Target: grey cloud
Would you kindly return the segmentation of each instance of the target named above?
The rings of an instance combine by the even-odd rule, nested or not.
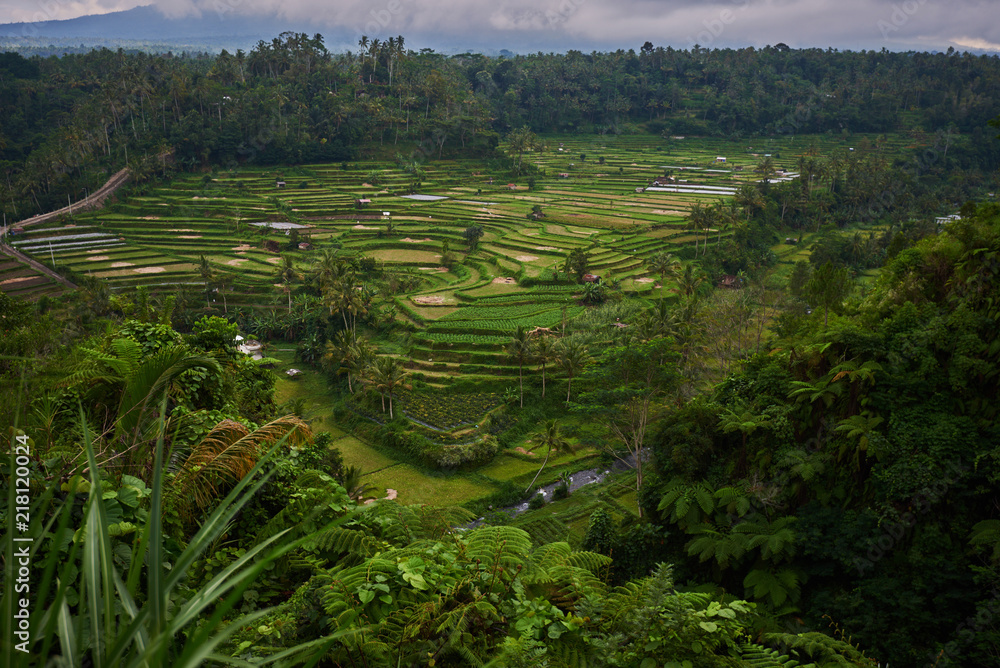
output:
[[[686,49],[696,43],[710,47],[776,44],[781,41],[795,47],[943,49],[952,44],[982,49],[1000,48],[999,0],[712,0],[708,3],[695,0],[343,0],[331,4],[328,0],[154,0],[157,8],[168,17],[215,15],[277,16],[287,21],[302,22],[304,31],[323,30],[382,38],[402,33],[412,45],[432,38],[472,46],[520,45],[523,50],[561,50],[567,48],[638,48],[644,41]],[[60,19],[82,14],[128,9],[143,0],[0,0],[0,21]]]

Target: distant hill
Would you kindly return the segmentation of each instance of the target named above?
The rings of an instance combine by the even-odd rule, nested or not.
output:
[[[134,48],[145,51],[198,50],[217,52],[223,48],[233,51],[238,48],[248,50],[260,40],[268,41],[286,31],[323,34],[328,49],[337,52],[356,48],[359,36],[349,27],[290,20],[274,16],[249,15],[238,11],[220,12],[206,11],[199,17],[167,18],[152,6],[148,5],[124,11],[65,20],[0,24],[0,51],[9,49],[21,52],[25,55],[54,53],[106,46],[110,48]],[[539,50],[536,36],[498,32],[494,34],[478,34],[472,44],[467,34],[457,35],[443,31],[419,33],[407,31],[404,35],[410,48],[429,47],[443,53],[476,52],[499,56],[506,50],[525,53]],[[559,51],[572,48],[587,50],[597,46],[554,35],[546,35],[544,51]]]
[[[269,38],[287,30],[295,30],[299,32],[311,32],[309,25],[298,25],[272,17],[262,17],[242,15],[236,12],[221,13],[207,12],[198,17],[192,16],[176,19],[166,18],[152,6],[140,6],[130,10],[99,15],[90,15],[72,19],[47,21],[27,24],[21,23],[0,24],[0,36],[10,37],[87,38],[167,41],[242,36],[260,36]]]
[[[152,6],[143,6],[124,11],[69,19],[29,23],[14,23],[0,24],[0,49],[6,48],[34,50],[47,45],[96,47],[107,46],[159,51],[172,47],[177,50],[199,49],[216,52],[223,48],[231,50],[238,48],[249,49],[260,40],[268,41],[285,31],[322,33],[330,50],[339,50],[356,41],[346,30],[289,21],[274,16],[265,17],[229,12],[205,12],[199,17],[167,18]]]

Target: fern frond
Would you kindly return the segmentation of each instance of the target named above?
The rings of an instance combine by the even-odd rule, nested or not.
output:
[[[468,532],[464,539],[467,557],[471,561],[479,561],[486,567],[491,568],[496,564],[508,570],[524,567],[532,546],[529,535],[523,530],[508,526],[497,526],[495,527],[481,527]]]
[[[223,482],[232,483],[242,479],[256,464],[262,453],[277,440],[287,435],[290,443],[298,443],[311,435],[308,425],[295,416],[287,416],[273,421],[251,433],[243,424],[230,420],[221,421],[199,444],[193,447],[190,454],[180,468],[174,482],[174,490],[180,499],[191,499],[200,507],[204,507],[218,494],[218,485]]]

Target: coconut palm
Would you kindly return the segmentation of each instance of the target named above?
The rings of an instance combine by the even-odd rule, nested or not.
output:
[[[698,288],[704,280],[704,276],[693,264],[689,264],[684,267],[684,271],[680,275],[679,282],[678,280],[680,290],[688,299],[692,298],[696,293]]]
[[[385,397],[389,396],[389,407],[390,419],[394,419],[393,410],[393,394],[396,388],[410,389],[409,385],[405,384],[406,373],[400,360],[392,357],[381,357],[376,360],[371,371],[371,383],[380,394],[382,399],[382,409],[385,413]]]
[[[647,262],[648,269],[660,275],[661,279],[661,298],[666,286],[666,275],[676,276],[681,264],[680,260],[670,253],[666,252],[659,252]]]
[[[248,475],[274,443],[281,441],[291,446],[297,446],[312,438],[311,431],[307,423],[294,415],[287,415],[270,422],[253,431],[242,424],[228,419],[217,424],[197,445],[193,446],[181,465],[168,490],[168,499],[182,515],[190,519],[195,516],[195,506],[200,510],[205,509],[216,500],[222,488],[234,485]]]
[[[557,351],[552,338],[540,333],[534,341],[532,348],[533,358],[541,365],[542,377],[542,399],[545,399],[546,377],[546,365],[556,359],[557,355]]]
[[[204,255],[200,255],[199,266],[199,273],[205,284],[205,288],[206,302],[207,306],[211,306],[209,299],[211,292],[211,287],[215,277],[214,272],[210,264]]]
[[[571,397],[571,389],[573,377],[581,371],[589,359],[589,351],[586,346],[579,342],[571,339],[563,339],[560,343],[558,351],[559,364],[566,372],[568,376],[567,398],[566,401],[569,402]]]
[[[509,357],[518,363],[519,367],[519,381],[520,407],[523,408],[523,364],[529,360],[531,353],[530,339],[528,334],[523,326],[518,326],[510,341],[506,346],[505,351]]]
[[[530,452],[540,446],[546,446],[546,454],[541,466],[526,490],[526,492],[532,488],[546,464],[553,450],[557,452],[569,451],[572,452],[573,448],[570,443],[563,438],[559,432],[559,425],[557,421],[553,419],[545,422],[543,426],[542,441],[527,451]]]
[[[84,350],[87,355],[65,382],[69,386],[77,389],[90,407],[107,418],[102,427],[108,439],[115,443],[115,452],[129,451],[132,462],[144,470],[149,466],[144,445],[156,438],[156,425],[157,407],[165,395],[171,396],[175,401],[183,397],[184,390],[179,380],[183,373],[191,369],[205,370],[210,374],[220,374],[221,367],[215,358],[194,354],[184,344],[167,345],[152,354],[144,354],[139,343],[129,338],[112,340],[108,351]]]
[[[324,352],[321,358],[321,365],[324,370],[330,372],[336,369],[338,373],[347,369],[347,376],[349,387],[349,392],[353,394],[351,374],[349,370],[349,365],[352,354],[352,346],[353,342],[348,330],[341,330],[335,334],[333,340],[329,340],[325,343]]]
[[[294,266],[293,258],[287,255],[282,257],[282,264],[279,268],[278,273],[278,277],[284,285],[285,290],[288,296],[288,311],[291,312],[291,285],[300,277]]]

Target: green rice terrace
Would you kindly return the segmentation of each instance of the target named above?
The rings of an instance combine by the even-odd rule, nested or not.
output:
[[[378,344],[382,355],[400,359],[420,387],[397,394],[397,408],[421,435],[445,448],[467,447],[484,433],[497,408],[507,402],[503,389],[517,388],[520,366],[504,352],[514,330],[558,330],[585,312],[584,286],[568,278],[567,256],[578,250],[589,254],[588,273],[618,287],[628,299],[657,299],[672,288],[647,266],[655,254],[724,241],[733,229],[694,229],[690,215],[693,207],[731,200],[741,185],[759,181],[758,164],[770,158],[773,181],[792,180],[799,156],[846,154],[861,137],[788,137],[757,140],[759,145],[701,138],[633,136],[571,138],[540,137],[542,147],[522,156],[534,169],[518,180],[492,175],[485,163],[472,160],[374,161],[182,175],[99,211],[79,214],[55,224],[22,227],[9,240],[14,248],[57,270],[102,279],[115,291],[142,286],[153,292],[186,292],[193,303],[211,298],[219,313],[256,313],[261,320],[310,302],[302,288],[317,260],[326,251],[364,258],[383,279],[382,308],[409,333]],[[361,466],[377,489],[388,468],[414,478],[401,494],[409,501],[431,500],[442,492],[453,502],[486,496],[506,480],[534,475],[536,454],[503,452],[486,471],[441,489],[416,468],[392,460],[350,435],[336,442],[348,461]],[[0,263],[0,283],[5,291],[31,298],[57,293],[63,287],[17,260]],[[285,353],[279,373],[285,398],[316,402],[333,401],[325,382],[287,381],[280,372],[295,364]],[[780,263],[789,265],[809,254],[801,245],[776,247]],[[563,464],[577,465],[597,456],[594,449],[550,467],[554,476]],[[483,234],[471,251],[464,230],[481,225]],[[904,142],[890,138],[885,150],[900,150]],[[523,373],[538,378],[537,366],[528,364]],[[465,383],[460,391],[443,392],[458,381]],[[335,429],[329,416],[320,429]],[[470,391],[469,383],[482,383],[481,391]]]

